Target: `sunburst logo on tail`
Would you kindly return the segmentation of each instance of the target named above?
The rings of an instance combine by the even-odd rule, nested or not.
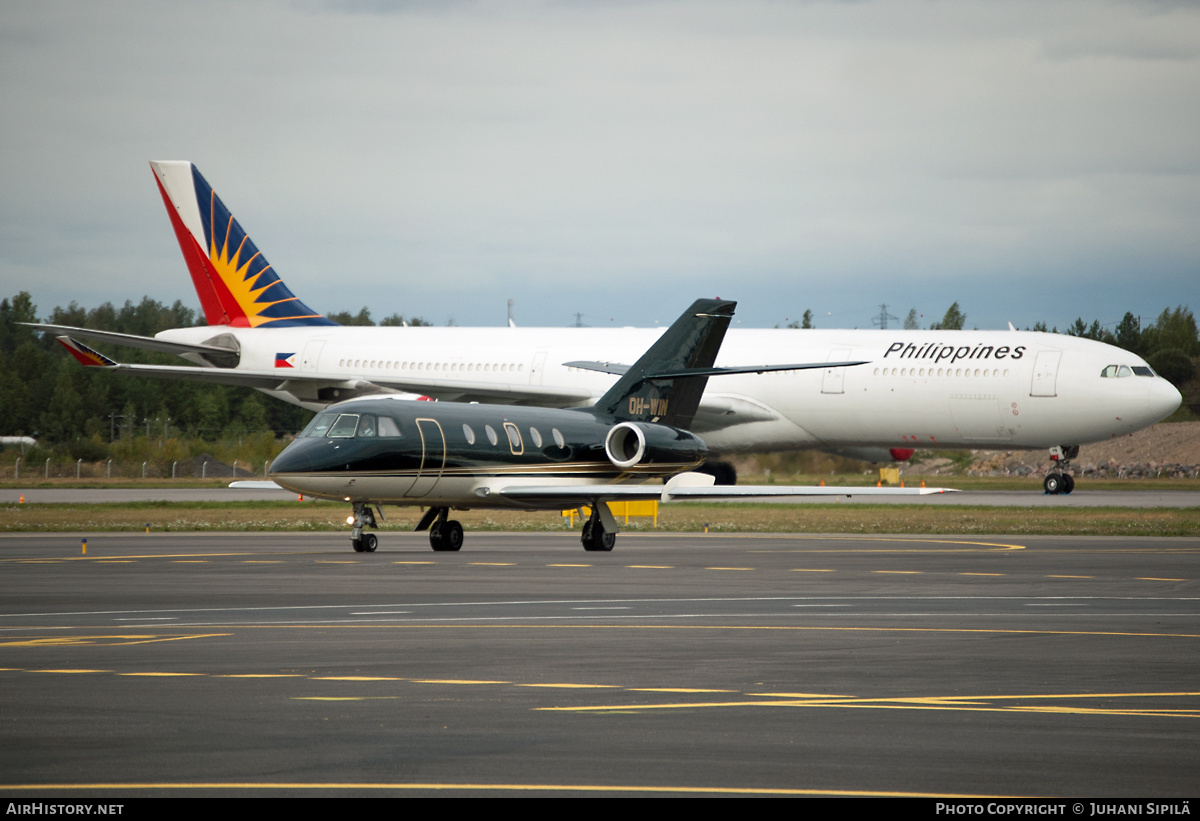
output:
[[[225,313],[232,325],[250,327],[336,324],[317,313],[303,303],[288,289],[256,246],[205,180],[193,167],[196,194],[207,245],[206,252],[214,276],[212,282]]]

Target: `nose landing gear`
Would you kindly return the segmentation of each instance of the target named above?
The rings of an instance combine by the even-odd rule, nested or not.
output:
[[[1055,466],[1053,470],[1046,475],[1043,484],[1045,493],[1049,495],[1069,494],[1073,492],[1075,485],[1075,481],[1071,473],[1069,473],[1071,460],[1077,458],[1079,453],[1079,446],[1055,446],[1050,449],[1050,457]]]
[[[353,513],[348,522],[353,526],[351,537],[351,544],[355,552],[376,552],[378,541],[376,534],[363,534],[363,527],[376,528],[375,514],[369,506],[362,502],[354,502],[353,507]]]

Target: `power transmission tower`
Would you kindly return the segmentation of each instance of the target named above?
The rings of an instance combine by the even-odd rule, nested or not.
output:
[[[880,305],[881,309],[880,315],[872,319],[874,324],[879,326],[881,330],[888,330],[888,320],[898,320],[898,317],[892,315],[887,312],[887,305],[885,303]]]

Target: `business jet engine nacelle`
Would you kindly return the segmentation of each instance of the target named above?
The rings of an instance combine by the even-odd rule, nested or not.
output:
[[[613,465],[625,471],[640,466],[661,466],[665,464],[678,463],[681,470],[688,470],[702,463],[707,455],[707,448],[701,440],[688,432],[665,425],[641,423],[625,421],[613,426],[605,438],[605,453]]]

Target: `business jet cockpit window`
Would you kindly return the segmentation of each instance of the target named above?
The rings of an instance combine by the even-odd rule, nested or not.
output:
[[[305,434],[306,437],[351,438],[373,438],[378,437],[401,438],[402,434],[396,421],[390,417],[373,414],[334,414],[330,413],[318,416]]]

